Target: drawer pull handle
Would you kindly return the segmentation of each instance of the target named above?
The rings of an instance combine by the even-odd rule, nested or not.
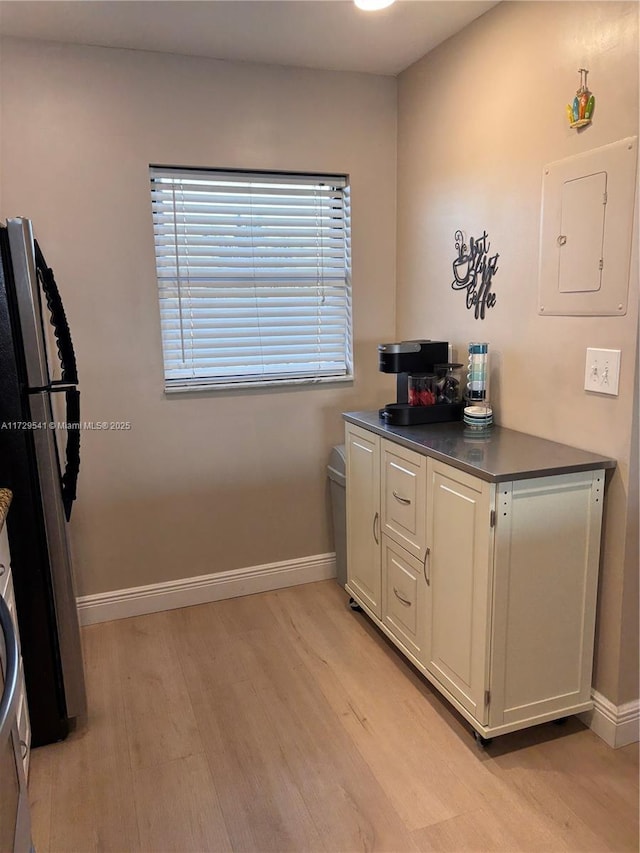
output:
[[[379,519],[379,514],[377,511],[374,516],[373,523],[373,534],[376,544],[379,544],[379,539],[377,533],[377,527]]]
[[[21,754],[22,759],[26,758],[29,749],[28,745],[24,740],[20,740]]]
[[[393,590],[395,595],[401,603],[405,606],[411,606],[411,602],[400,595],[400,594],[396,588],[394,586]]]
[[[411,504],[411,500],[407,498],[401,496],[394,490],[392,493],[395,499],[399,502],[403,504],[407,505]]]
[[[428,571],[427,569],[428,559],[430,555],[430,549],[428,546],[425,550],[425,555],[423,565],[423,571],[425,579],[427,585],[430,585],[430,566]]]

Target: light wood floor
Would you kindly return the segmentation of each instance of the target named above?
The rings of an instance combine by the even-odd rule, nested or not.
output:
[[[638,851],[638,744],[614,751],[573,718],[563,728],[552,724],[495,739],[485,751],[476,745],[468,725],[421,679],[363,615],[350,612],[346,596],[333,580],[269,593],[83,628],[90,712],[88,725],[65,742],[33,751],[30,783],[36,851],[279,851],[577,851]]]

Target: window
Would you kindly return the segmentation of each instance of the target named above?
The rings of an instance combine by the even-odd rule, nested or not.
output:
[[[150,179],[166,390],[173,391],[271,383],[334,381],[352,376],[349,192],[345,176],[284,174],[150,167]]]

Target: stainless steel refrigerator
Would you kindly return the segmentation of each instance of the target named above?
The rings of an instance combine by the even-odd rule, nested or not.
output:
[[[76,719],[86,713],[85,687],[75,589],[67,527],[76,493],[80,459],[80,419],[77,369],[70,333],[53,272],[47,265],[28,219],[17,218],[0,227],[0,483],[14,493],[7,523],[23,659],[34,747],[65,738]]]

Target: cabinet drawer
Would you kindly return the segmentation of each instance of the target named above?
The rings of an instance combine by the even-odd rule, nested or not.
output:
[[[387,537],[383,537],[383,574],[384,580],[383,603],[383,621],[388,630],[417,658],[421,647],[421,633],[424,610],[424,580],[422,564],[399,547]]]
[[[424,558],[426,542],[426,505],[427,461],[425,457],[385,440],[382,446],[382,514],[383,532],[420,560]]]

